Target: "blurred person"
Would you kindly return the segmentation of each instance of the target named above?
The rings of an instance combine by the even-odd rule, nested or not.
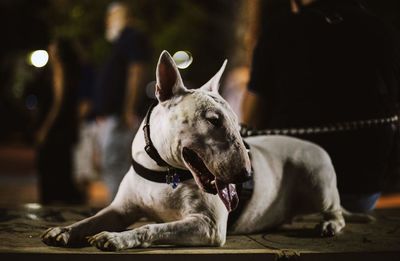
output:
[[[81,41],[76,44],[81,66],[80,71],[81,78],[79,82],[77,95],[78,117],[78,141],[74,147],[74,160],[73,158],[74,168],[73,167],[74,178],[83,192],[89,193],[91,183],[98,179],[98,164],[96,160],[96,125],[94,117],[93,108],[95,78],[95,72],[94,67],[88,55],[89,44],[85,41]]]
[[[95,108],[97,124],[97,132],[100,151],[100,168],[101,174],[109,191],[110,198],[113,198],[124,175],[129,168],[131,160],[130,150],[133,136],[140,123],[140,111],[141,105],[146,98],[145,93],[144,79],[145,71],[145,64],[149,54],[147,40],[144,34],[134,27],[134,20],[127,4],[120,2],[114,2],[109,5],[106,15],[106,26],[105,35],[106,39],[112,43],[111,53],[105,62],[100,73],[95,91]]]
[[[400,73],[400,62],[399,47],[394,30],[368,11],[358,0],[290,0],[292,13],[266,22],[254,53],[250,80],[243,106],[243,121],[252,127],[282,130],[280,134],[288,133],[316,143],[323,147],[330,155],[336,170],[338,186],[343,206],[351,211],[364,212],[372,210],[381,192],[392,162],[398,161],[395,150],[398,139],[398,112]]]
[[[234,20],[235,35],[230,56],[230,67],[225,80],[221,89],[221,94],[230,105],[240,121],[242,120],[242,114],[241,109],[243,102],[243,98],[246,92],[247,86],[250,76],[250,69],[253,51],[260,28],[260,16],[259,12],[260,0],[254,0],[252,1],[241,1],[238,7],[237,14]]]
[[[222,97],[228,102],[232,109],[235,113],[241,122],[242,116],[241,107],[243,103],[243,98],[246,92],[246,88],[249,80],[249,67],[245,66],[241,66],[233,68],[229,71],[224,84],[223,88],[221,92]]]
[[[67,204],[75,204],[84,202],[84,197],[75,183],[72,175],[73,147],[77,140],[77,101],[76,97],[79,78],[79,60],[71,42],[65,39],[57,39],[49,45],[49,71],[51,82],[42,86],[49,89],[46,91],[47,97],[41,97],[42,105],[40,109],[42,112],[43,118],[40,126],[36,134],[37,152],[37,168],[39,177],[40,193],[40,199],[43,204],[52,204],[56,203]]]

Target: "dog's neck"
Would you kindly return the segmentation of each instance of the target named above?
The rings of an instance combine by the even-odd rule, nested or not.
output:
[[[186,169],[180,158],[179,152],[175,155],[171,154],[173,150],[165,146],[171,145],[170,144],[169,140],[173,140],[162,130],[168,130],[167,126],[168,123],[163,116],[163,111],[158,104],[149,116],[150,134],[150,138],[155,148],[162,157],[167,163],[173,167],[177,168]],[[163,167],[158,165],[148,154],[145,150],[146,142],[143,128],[145,124],[145,121],[143,121],[133,141],[132,148],[132,158],[137,162],[143,166],[149,169],[159,171],[163,171],[167,170],[167,167]]]

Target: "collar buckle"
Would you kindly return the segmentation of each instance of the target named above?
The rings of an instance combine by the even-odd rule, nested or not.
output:
[[[166,183],[172,187],[173,189],[177,188],[178,184],[180,183],[180,179],[178,174],[176,173],[175,169],[172,168],[168,168],[168,171],[166,175]]]

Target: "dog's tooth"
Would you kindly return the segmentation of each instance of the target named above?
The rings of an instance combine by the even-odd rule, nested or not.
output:
[[[215,185],[216,181],[214,180],[213,179],[210,183],[210,184]]]

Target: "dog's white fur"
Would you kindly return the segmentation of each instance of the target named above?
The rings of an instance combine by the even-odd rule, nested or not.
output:
[[[147,247],[151,245],[214,246],[223,246],[226,240],[228,212],[224,204],[218,196],[204,192],[194,180],[184,181],[174,190],[170,185],[152,182],[137,175],[131,167],[123,180],[113,202],[94,216],[66,227],[49,228],[42,236],[44,242],[49,245],[64,246],[73,246],[87,242],[103,250],[116,250],[137,247]],[[326,152],[316,145],[293,138],[278,136],[259,136],[245,139],[251,148],[252,164],[254,171],[254,191],[250,200],[237,220],[230,229],[230,233],[253,233],[276,227],[299,214],[322,213],[324,218],[319,227],[321,235],[333,235],[341,231],[345,225],[336,184],[336,176],[330,159]],[[156,94],[160,102],[154,109],[150,117],[151,137],[154,145],[164,160],[174,167],[187,169],[188,167],[182,156],[182,147],[196,148],[209,169],[216,177],[231,184],[245,172],[250,170],[250,160],[239,134],[236,116],[218,93],[219,81],[225,67],[226,62],[215,76],[201,88],[196,90],[189,90],[184,87],[178,70],[169,54],[165,51],[161,54],[157,69],[157,79]],[[132,157],[145,167],[154,170],[166,170],[154,162],[144,150],[145,143],[141,127],[132,144]],[[129,230],[125,229],[143,216],[159,222]],[[210,124],[210,119],[220,120],[221,126],[216,127]]]

